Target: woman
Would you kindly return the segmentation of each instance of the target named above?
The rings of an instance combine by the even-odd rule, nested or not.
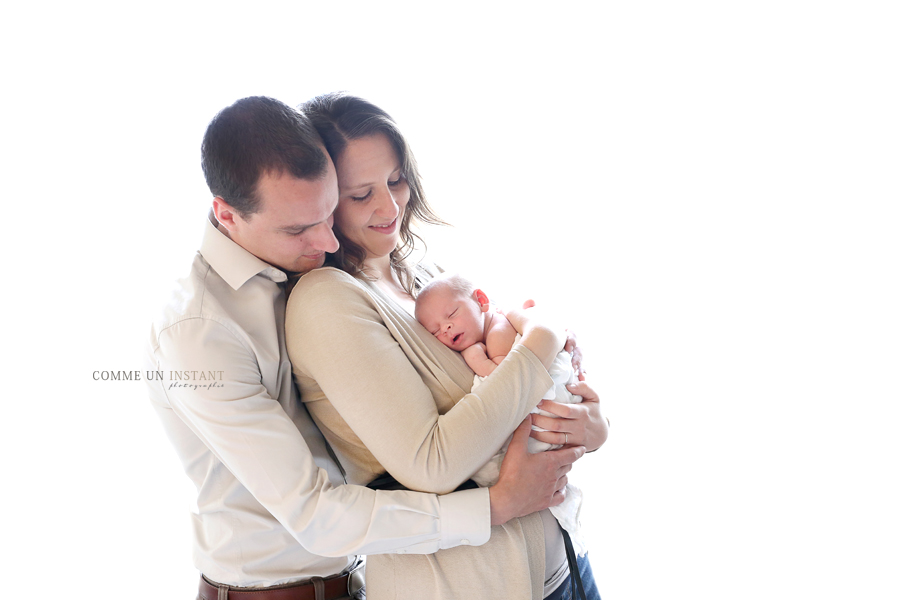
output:
[[[320,132],[337,170],[341,198],[335,214],[335,232],[341,244],[329,267],[304,275],[290,296],[286,318],[287,345],[302,399],[346,468],[348,482],[366,484],[386,471],[408,488],[441,493],[453,490],[490,458],[550,386],[546,367],[561,347],[562,340],[544,328],[533,328],[477,393],[471,394],[472,373],[461,357],[424,330],[412,316],[417,282],[431,274],[404,263],[415,239],[409,228],[411,221],[439,222],[424,200],[413,156],[389,115],[362,99],[333,93],[308,102],[303,108]],[[370,556],[367,577],[371,598],[540,598],[562,590],[568,570],[559,529],[548,510],[492,528],[491,540],[481,547],[458,547],[431,555]],[[607,435],[597,404],[586,407],[587,417],[566,422],[568,431],[548,434],[551,442],[571,441],[595,449]],[[589,579],[589,566],[585,558],[580,565]]]

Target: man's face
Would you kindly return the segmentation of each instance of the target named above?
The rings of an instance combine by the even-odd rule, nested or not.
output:
[[[314,180],[298,179],[287,173],[278,174],[268,173],[261,176],[257,186],[257,194],[260,201],[260,210],[244,218],[237,214],[226,226],[231,239],[262,260],[285,271],[305,272],[322,266],[326,252],[335,252],[339,245],[332,231],[333,214],[338,202],[338,188],[336,174],[330,159],[325,177]]]

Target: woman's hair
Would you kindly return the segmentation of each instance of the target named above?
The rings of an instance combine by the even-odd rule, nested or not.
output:
[[[414,271],[405,260],[415,248],[416,241],[425,245],[420,237],[411,231],[410,225],[413,219],[430,224],[445,224],[430,207],[426,201],[415,159],[405,139],[392,118],[386,112],[364,99],[342,92],[334,92],[313,98],[299,107],[308,117],[320,135],[331,158],[336,163],[350,141],[377,134],[385,135],[393,147],[400,162],[401,173],[409,186],[410,196],[400,226],[399,243],[390,255],[391,264],[404,289],[414,297],[417,284]],[[365,276],[364,271],[365,250],[342,234],[339,227],[335,227],[334,232],[341,246],[330,261],[337,267],[355,276]]]

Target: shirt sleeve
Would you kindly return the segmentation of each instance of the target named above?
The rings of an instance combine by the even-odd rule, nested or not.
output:
[[[456,494],[451,502],[431,494],[401,491],[376,491],[353,485],[331,486],[325,471],[317,467],[304,439],[279,402],[270,396],[262,384],[256,355],[226,323],[206,318],[192,318],[175,323],[160,332],[149,356],[157,371],[222,371],[221,379],[211,386],[176,385],[171,381],[155,381],[151,394],[156,402],[166,404],[189,431],[169,434],[172,441],[190,456],[191,443],[197,455],[204,450],[197,438],[237,479],[308,551],[324,556],[397,552],[426,554],[463,544],[480,545],[490,536],[490,508],[488,490],[472,490]]]
[[[288,352],[294,366],[316,382],[327,399],[369,451],[392,476],[411,489],[443,493],[455,489],[495,454],[518,424],[533,409],[553,382],[546,370],[530,350],[519,344],[476,392],[465,395],[447,412],[440,415],[432,393],[405,353],[405,347],[391,335],[368,292],[340,272],[324,270],[303,277],[289,299],[286,326]]]

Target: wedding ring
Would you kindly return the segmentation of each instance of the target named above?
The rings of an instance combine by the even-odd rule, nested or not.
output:
[[[568,433],[564,433],[565,437],[564,445],[567,445],[568,443]]]

